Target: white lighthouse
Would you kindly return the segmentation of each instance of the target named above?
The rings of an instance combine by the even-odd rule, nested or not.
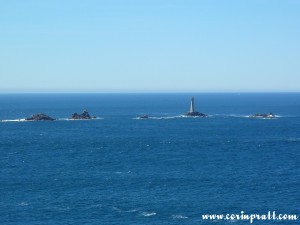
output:
[[[191,97],[190,108],[189,112],[185,114],[186,116],[195,117],[207,117],[207,115],[203,113],[195,111],[194,106],[194,97]]]
[[[194,97],[191,97],[190,109],[189,113],[194,113]]]

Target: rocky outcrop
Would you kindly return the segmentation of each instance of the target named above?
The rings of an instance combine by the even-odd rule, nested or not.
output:
[[[79,114],[77,113],[73,113],[71,117],[69,118],[75,120],[81,120],[79,119],[84,120],[88,120],[97,118],[94,116],[90,116],[90,115],[87,110],[84,110],[83,113]]]
[[[145,114],[146,115],[143,115],[139,116],[139,119],[148,119],[149,117],[149,116]]]
[[[187,116],[194,117],[207,117],[207,115],[206,114],[194,111],[195,112],[189,112],[185,115]]]
[[[54,121],[55,119],[47,115],[42,113],[38,113],[39,114],[37,114],[32,115],[24,120],[28,121]]]
[[[275,118],[275,115],[272,113],[268,113],[270,114],[256,114],[249,116],[252,118]]]

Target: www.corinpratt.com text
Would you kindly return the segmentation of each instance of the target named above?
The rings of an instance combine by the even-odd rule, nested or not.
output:
[[[214,221],[218,220],[235,221],[239,221],[237,220],[244,221],[248,221],[251,223],[256,220],[260,220],[264,221],[268,220],[281,221],[293,221],[298,220],[299,216],[298,216],[294,214],[289,214],[279,213],[277,214],[274,210],[273,212],[269,211],[268,212],[267,214],[255,214],[257,213],[247,214],[243,212],[242,210],[240,214],[203,214],[202,217],[203,220],[209,220]]]

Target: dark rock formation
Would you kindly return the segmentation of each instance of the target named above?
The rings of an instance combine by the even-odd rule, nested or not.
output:
[[[207,115],[203,113],[194,111],[195,112],[189,112],[185,115],[187,116],[194,117],[207,117]]]
[[[252,118],[275,118],[275,115],[272,113],[268,113],[270,114],[256,114],[249,116]]]
[[[77,113],[73,113],[70,119],[78,120],[81,119],[87,120],[91,119],[95,119],[97,117],[93,116],[94,117],[90,116],[90,115],[87,110],[84,110],[83,113],[79,114]]]
[[[46,115],[42,113],[40,113],[32,115],[24,120],[29,121],[53,121],[56,119],[49,117],[51,116]]]
[[[139,119],[148,119],[150,117],[147,115],[143,115],[139,116]]]

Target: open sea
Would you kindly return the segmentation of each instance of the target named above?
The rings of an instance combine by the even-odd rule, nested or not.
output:
[[[250,214],[265,214],[269,211],[284,214],[296,214],[300,217],[300,93],[240,94],[196,94],[0,94],[0,225],[38,225],[42,224],[61,225],[73,224],[118,225],[216,224],[250,224],[249,221],[211,221],[202,219],[203,214]],[[208,118],[190,118],[181,116],[189,110],[190,96],[195,96],[195,110],[208,114]],[[19,120],[40,112],[58,119],[57,121],[24,122]],[[98,119],[74,121],[67,119],[75,112],[81,113],[85,108]],[[246,117],[252,114],[271,112],[278,116],[273,119],[257,119]],[[300,218],[296,221],[254,221],[253,224],[299,224]],[[148,114],[150,119],[137,119],[141,114]]]

